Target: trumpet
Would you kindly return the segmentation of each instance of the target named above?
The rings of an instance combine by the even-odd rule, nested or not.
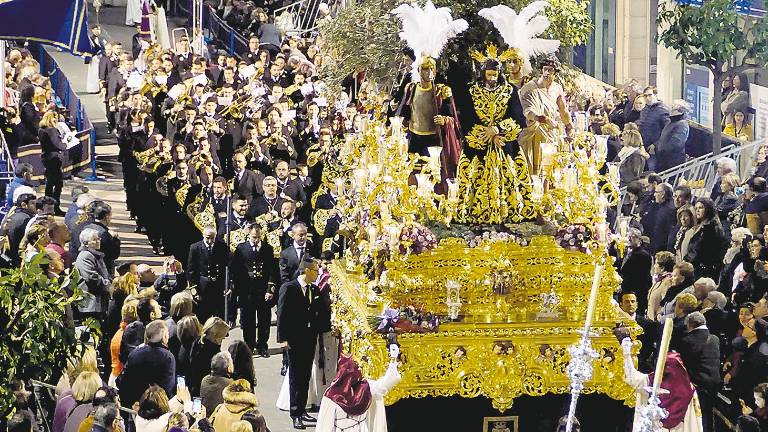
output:
[[[220,111],[217,115],[222,117],[228,115],[236,119],[242,119],[244,115],[244,108],[253,100],[255,96],[252,95],[242,100],[239,100],[231,104]]]

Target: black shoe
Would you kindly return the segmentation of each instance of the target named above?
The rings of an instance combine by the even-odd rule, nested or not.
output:
[[[317,419],[311,416],[305,412],[299,419],[304,422],[315,423],[317,422]]]
[[[63,210],[59,208],[54,210],[54,215],[57,216],[64,216],[67,214]]]
[[[269,352],[267,348],[263,348],[258,350],[259,355],[264,358],[269,358],[270,356]]]
[[[281,368],[280,372],[281,376],[285,376],[287,372],[287,366],[285,365],[284,364]]]
[[[293,418],[293,425],[294,429],[302,429],[300,430],[306,429],[306,427],[303,422],[302,419],[297,417],[298,418]]]

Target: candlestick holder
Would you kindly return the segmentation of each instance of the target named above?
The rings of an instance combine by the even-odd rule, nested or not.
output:
[[[637,432],[660,432],[664,430],[661,421],[668,416],[668,411],[660,406],[660,400],[658,395],[668,393],[668,391],[660,388],[655,393],[653,387],[650,386],[645,388],[649,395],[647,402],[638,408],[638,423],[636,428]]]

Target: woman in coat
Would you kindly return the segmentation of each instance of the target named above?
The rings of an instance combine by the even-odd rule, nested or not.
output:
[[[726,121],[723,124],[725,125],[733,116],[737,111],[747,112],[749,105],[749,81],[745,73],[740,73],[733,76],[732,83],[732,90],[721,104],[722,115]]]
[[[727,240],[730,241],[732,225],[738,225],[738,218],[736,214],[741,212],[736,212],[740,205],[739,200],[735,193],[735,188],[740,185],[740,180],[737,174],[729,173],[722,176],[721,181],[721,194],[714,200],[714,204],[725,235]]]
[[[727,244],[725,235],[712,200],[705,198],[701,198],[696,203],[694,207],[696,222],[693,234],[689,242],[685,260],[693,264],[697,277],[709,277],[714,279],[718,278],[722,265],[722,261]]]
[[[680,100],[676,100],[673,105],[670,114],[670,121],[663,129],[655,146],[656,164],[656,171],[661,172],[677,166],[686,161],[685,147],[689,134],[689,126],[687,116],[690,110],[687,102]]]
[[[78,306],[79,313],[99,317],[107,312],[110,293],[111,279],[104,261],[104,254],[99,250],[101,246],[99,232],[91,228],[85,228],[79,235],[81,247],[74,266],[78,271],[81,279],[80,287],[83,292],[83,299]]]
[[[203,378],[209,373],[211,361],[214,355],[221,352],[221,345],[229,331],[229,327],[221,318],[215,317],[210,317],[203,326],[202,332],[202,336],[193,343],[190,354],[190,364],[186,379],[186,383],[190,390],[193,396],[199,395],[200,386]]]
[[[45,171],[46,184],[45,189],[45,195],[56,199],[56,215],[64,216],[65,213],[60,209],[60,201],[63,184],[63,174],[62,170],[63,158],[62,152],[67,150],[67,144],[61,139],[61,135],[57,127],[59,120],[59,116],[57,112],[53,111],[49,111],[44,114],[40,123],[40,127],[38,135],[42,152],[41,158]]]
[[[231,424],[240,420],[244,414],[258,407],[259,403],[255,395],[251,392],[251,388],[248,382],[244,380],[236,380],[231,383],[223,390],[222,394],[224,402],[214,409],[209,418],[210,423],[212,424],[216,432],[229,432]]]
[[[639,178],[645,169],[646,162],[650,156],[643,147],[643,143],[641,135],[637,126],[635,123],[630,122],[625,125],[625,129],[621,135],[622,146],[617,155],[614,161],[619,163],[619,170],[622,187],[626,186],[631,182]]]

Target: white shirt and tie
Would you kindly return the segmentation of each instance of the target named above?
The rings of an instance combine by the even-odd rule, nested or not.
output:
[[[299,245],[298,243],[294,242],[293,246],[296,251],[299,262],[301,262],[305,252],[306,247],[306,243],[303,245]]]

